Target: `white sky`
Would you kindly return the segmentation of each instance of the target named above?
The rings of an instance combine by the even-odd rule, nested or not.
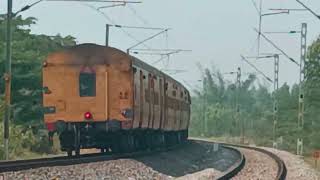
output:
[[[103,10],[112,20],[118,24],[124,25],[172,28],[169,32],[167,38],[164,34],[146,44],[152,48],[174,48],[189,49],[193,51],[173,55],[168,63],[160,63],[155,66],[161,68],[187,70],[186,73],[171,75],[184,83],[183,79],[194,86],[202,86],[197,80],[201,78],[200,72],[196,65],[198,61],[205,67],[215,67],[224,72],[235,71],[237,67],[241,65],[243,72],[254,72],[252,68],[240,60],[240,54],[247,56],[256,56],[257,35],[252,29],[258,25],[258,15],[251,0],[204,0],[200,1],[182,0],[142,0],[144,3],[122,7],[109,8]],[[59,33],[64,36],[71,35],[77,38],[78,43],[95,43],[103,45],[105,40],[105,23],[113,24],[99,13],[79,2],[51,2],[45,1],[22,13],[23,17],[32,16],[38,18],[38,23],[31,28],[33,33],[40,34],[55,35]],[[302,21],[308,23],[308,44],[315,40],[320,32],[320,21],[308,12],[293,12],[288,15],[282,15],[263,17],[263,31],[279,31],[300,30]],[[269,34],[267,35],[292,57],[298,61],[300,56],[300,34],[282,35]],[[280,85],[286,82],[292,84],[298,81],[298,67],[282,56],[280,60]],[[110,45],[123,50],[137,43],[118,28],[111,28],[110,33]],[[263,0],[263,13],[270,12],[268,8],[303,8],[294,0]],[[252,62],[272,79],[273,77],[273,61]],[[150,31],[125,29],[138,40],[143,40],[158,31]],[[307,5],[320,14],[320,0],[303,0]],[[14,0],[13,5],[15,11],[28,4],[35,2],[30,0]],[[261,52],[278,52],[263,40]],[[148,63],[154,62],[161,57],[144,55],[139,57]],[[1,0],[0,5],[0,14],[6,13],[6,0]],[[107,5],[106,3],[89,3],[96,7]],[[260,78],[262,83],[264,78]],[[235,78],[230,76],[231,80]]]

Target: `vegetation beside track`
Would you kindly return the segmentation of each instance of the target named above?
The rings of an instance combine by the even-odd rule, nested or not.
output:
[[[27,151],[38,153],[45,153],[52,152],[47,149],[46,133],[41,131],[44,127],[43,125],[41,105],[42,101],[41,96],[42,89],[41,84],[41,62],[48,53],[76,43],[74,38],[70,36],[63,37],[60,35],[53,36],[32,34],[29,27],[36,24],[36,18],[30,18],[23,19],[21,16],[16,16],[13,21],[13,53],[12,57],[13,65],[12,103],[13,109],[11,123],[11,157],[15,157],[20,156]],[[198,88],[192,98],[192,121],[190,125],[190,133],[192,136],[219,137],[239,137],[239,129],[237,125],[235,117],[236,89],[235,83],[227,80],[226,76],[215,68],[200,68],[203,74],[203,80],[204,88]],[[250,75],[243,75],[240,93],[241,118],[245,123],[245,134],[247,138],[253,141],[258,145],[267,146],[271,146],[272,142],[272,95],[267,86],[271,86],[262,80],[258,81],[256,76],[252,74]],[[305,127],[303,135],[306,153],[310,153],[316,149],[320,149],[319,139],[320,137],[320,113],[317,112],[320,107],[320,63],[317,60],[320,53],[320,41],[318,38],[309,48],[308,56],[310,61],[306,66],[307,70],[306,93],[306,104]],[[295,153],[297,135],[298,93],[298,85],[290,86],[284,83],[275,94],[279,101],[279,121],[277,137],[283,137],[278,139],[281,148]],[[3,80],[5,53],[5,16],[0,16],[0,76]],[[0,107],[3,103],[4,81],[0,80]],[[207,119],[207,132],[204,131],[203,119]],[[3,156],[3,148],[0,149],[0,160]],[[1,147],[3,139],[2,134],[0,140]],[[0,108],[0,116],[3,117],[2,113]],[[0,128],[1,135],[3,128]]]
[[[13,109],[11,113],[12,117],[10,123],[10,158],[14,159],[16,158],[30,156],[36,156],[47,153],[53,153],[57,150],[51,150],[48,145],[46,132],[42,132],[44,128],[42,118],[42,97],[41,68],[43,59],[51,52],[60,49],[65,46],[69,46],[75,44],[74,38],[70,36],[63,37],[59,35],[52,36],[31,34],[30,26],[35,25],[36,19],[31,17],[24,19],[20,16],[18,16],[13,19],[13,40],[12,47],[13,51],[12,58],[12,71],[13,75],[12,88],[12,105]],[[3,118],[4,84],[3,78],[5,57],[5,40],[6,20],[4,15],[0,15],[0,92],[0,121],[1,125],[0,130],[0,159],[3,159],[3,129],[2,122]]]
[[[308,61],[306,65],[305,100],[305,119],[304,128],[302,132],[298,130],[298,108],[299,88],[298,84],[290,85],[286,84],[282,84],[278,91],[273,94],[270,87],[273,86],[263,79],[258,77],[254,74],[242,74],[241,87],[239,90],[235,84],[236,74],[226,75],[227,72],[221,72],[214,67],[210,68],[205,68],[200,65],[198,66],[203,76],[201,83],[194,87],[194,95],[192,98],[192,108],[190,130],[190,135],[196,137],[227,137],[230,139],[240,137],[240,126],[244,125],[244,132],[246,139],[252,141],[260,146],[272,146],[273,136],[273,95],[278,99],[278,122],[276,135],[279,148],[292,152],[296,152],[296,143],[298,136],[303,138],[304,144],[305,155],[309,155],[315,150],[320,149],[320,130],[320,115],[319,111],[320,107],[320,44],[320,37],[309,47],[308,56]],[[237,121],[236,112],[236,104],[237,94],[239,95],[240,113],[240,122]]]

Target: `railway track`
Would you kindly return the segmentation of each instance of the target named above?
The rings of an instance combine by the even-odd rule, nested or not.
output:
[[[238,147],[248,149],[260,152],[267,155],[273,159],[276,163],[278,168],[276,177],[274,178],[277,180],[285,180],[286,178],[287,173],[287,169],[285,164],[281,158],[276,155],[275,154],[263,149],[255,147],[251,147],[239,145],[233,145],[231,146]]]
[[[129,158],[136,158],[140,156],[146,156],[165,151],[169,151],[180,146],[178,145],[172,147],[154,150],[150,151],[150,150],[134,152],[132,153],[124,153],[118,154],[104,153],[100,153],[86,154],[78,156],[63,156],[44,158],[34,159],[22,160],[4,161],[0,161],[0,173],[2,173],[12,171],[16,171],[25,170],[43,167],[64,166],[80,164],[86,163],[90,163],[113,160]]]
[[[72,165],[105,161],[115,160],[129,158],[133,158],[142,157],[159,153],[167,151],[174,150],[181,145],[177,145],[172,147],[168,148],[159,149],[151,151],[143,151],[131,153],[121,154],[109,154],[103,153],[90,154],[82,155],[78,157],[67,157],[67,156],[47,158],[35,159],[28,160],[8,161],[0,161],[0,173],[15,171],[25,170],[43,167],[63,166]],[[246,165],[246,157],[242,151],[238,148],[248,149],[260,152],[272,158],[276,163],[278,167],[277,174],[275,178],[281,180],[285,179],[286,175],[286,167],[282,160],[277,156],[270,152],[262,149],[257,148],[231,144],[219,143],[222,147],[231,151],[240,158],[230,167],[216,178],[220,180],[229,179],[235,177],[241,172]],[[205,140],[193,139],[188,141],[193,142],[205,144],[210,145],[216,144],[215,142],[207,141]]]
[[[220,143],[218,144],[225,146],[223,147],[228,147],[232,148],[233,147],[237,148],[246,149],[259,152],[268,156],[272,159],[273,159],[277,166],[277,170],[276,177],[273,179],[280,180],[285,180],[286,178],[287,173],[287,169],[285,164],[281,158],[280,158],[276,155],[275,154],[263,149],[255,147],[240,145],[224,143]],[[226,172],[224,175],[217,179],[229,179],[239,173],[246,165],[246,156],[241,153],[243,157],[241,159],[236,165],[229,170],[231,172]],[[212,141],[203,140],[199,139],[192,139],[192,140],[205,143],[212,143]]]
[[[221,180],[230,179],[239,173],[245,165],[246,159],[244,155],[238,150],[230,147],[228,146],[224,146],[224,148],[228,148],[236,152],[237,154],[238,152],[239,157],[240,157],[238,162],[237,162],[225,172],[218,178],[216,179]]]
[[[199,145],[204,143],[193,143],[192,144],[190,140],[188,143],[179,145],[173,146],[169,148],[165,148],[149,151],[143,151],[131,153],[123,154],[109,154],[105,153],[103,154],[99,153],[93,154],[88,154],[82,155],[78,157],[72,157],[64,156],[54,157],[35,159],[26,160],[8,161],[0,161],[0,173],[13,172],[17,172],[17,171],[33,169],[49,167],[74,165],[107,161],[122,159],[151,159],[147,157],[155,157],[162,153],[165,159],[171,159],[168,157],[172,157],[172,154],[182,152],[184,148],[189,147],[195,147],[196,151],[201,149]],[[228,160],[222,164],[219,160],[219,167],[225,169],[231,169],[222,177],[231,177],[236,174],[239,168],[234,162],[237,161],[238,157],[244,158],[241,153],[241,152],[233,148],[225,147],[225,149],[220,149],[220,151],[227,152],[228,150],[228,154],[233,156],[232,161]],[[207,167],[207,165],[211,166],[209,162],[204,162],[200,164],[200,169],[196,170],[197,169],[191,170],[191,173],[203,170]],[[193,157],[195,158],[188,160],[192,163],[185,163],[192,165],[194,160],[203,159],[202,154],[196,153],[197,155]],[[210,148],[213,143],[206,147],[211,151],[212,149]],[[218,161],[218,159],[213,161],[211,158],[210,162]],[[221,159],[225,159],[221,156],[217,156]],[[164,156],[168,154],[171,156],[166,157]],[[231,166],[236,168],[228,168]],[[183,174],[178,175],[177,178]],[[239,161],[239,164],[243,161]],[[154,164],[159,164],[158,162]],[[243,166],[243,162],[241,165]],[[180,165],[176,165],[180,167]],[[190,151],[190,149],[187,150]],[[188,168],[189,167],[183,167]]]
[[[185,144],[179,144],[168,148],[164,148],[155,150],[149,150],[130,153],[122,154],[100,153],[89,154],[85,154],[77,157],[62,156],[34,159],[25,160],[5,161],[0,161],[0,173],[20,171],[21,170],[26,170],[40,168],[44,167],[63,166],[73,165],[98,162],[115,160],[122,159],[138,159],[142,157],[146,157],[156,155],[165,152],[172,152],[179,153],[181,149],[185,148]],[[229,151],[234,152],[235,156],[241,156],[241,153],[239,151],[232,148],[226,147]],[[229,167],[234,163],[229,163],[229,165],[225,164],[224,167]],[[196,147],[198,145],[190,145]],[[188,144],[191,142],[187,142],[189,143],[185,143]],[[232,174],[232,172],[229,173]]]

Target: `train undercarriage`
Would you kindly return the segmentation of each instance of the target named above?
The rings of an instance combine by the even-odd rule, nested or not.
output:
[[[123,130],[118,126],[112,126],[112,128],[105,125],[107,123],[65,123],[62,125],[58,123],[57,130],[59,136],[60,142],[61,150],[67,152],[69,156],[76,155],[76,156],[80,155],[80,149],[85,149],[94,148],[99,149],[103,152],[121,153],[125,153],[148,149],[153,149],[163,147],[169,147],[183,142],[187,140],[188,136],[188,130],[172,131],[155,130],[147,129],[137,129]]]

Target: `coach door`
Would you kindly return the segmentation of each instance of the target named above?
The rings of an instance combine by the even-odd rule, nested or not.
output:
[[[133,67],[133,73],[134,81],[133,85],[134,91],[134,115],[133,128],[139,128],[141,121],[141,86],[142,76],[140,75],[140,71],[135,67]]]
[[[46,121],[53,121],[57,119],[64,119],[65,113],[65,104],[64,100],[65,98],[64,89],[64,82],[60,79],[63,79],[64,75],[64,67],[62,66],[46,66],[44,67],[43,68],[43,90],[44,94],[43,95],[44,117]]]
[[[164,92],[163,79],[159,77],[159,91],[160,95],[159,99],[160,107],[160,118],[159,116],[160,126],[159,124],[160,129],[163,129],[164,109]]]
[[[148,128],[150,116],[150,89],[148,77],[148,72],[146,71],[141,71],[142,80],[141,87],[142,93],[141,91],[142,99],[140,100],[144,101],[141,103],[142,105],[141,109],[142,108],[143,108],[142,113],[142,122],[141,127],[144,128]]]

